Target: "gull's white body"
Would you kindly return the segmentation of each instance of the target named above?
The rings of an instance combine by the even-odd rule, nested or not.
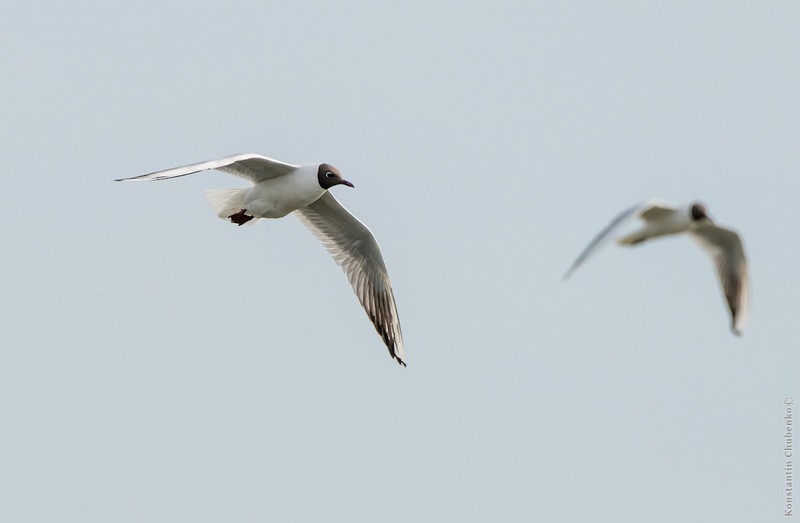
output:
[[[317,164],[299,166],[292,174],[264,180],[257,183],[243,194],[242,207],[246,209],[257,218],[280,218],[317,200],[326,191],[320,187],[317,178]]]
[[[623,224],[634,218],[639,218],[641,227],[633,232],[616,239],[618,244],[627,246],[636,245],[651,239],[676,234],[687,233],[709,254],[714,264],[721,287],[731,315],[731,328],[734,334],[740,335],[748,316],[750,304],[750,287],[748,266],[743,244],[740,237],[735,231],[716,225],[705,213],[705,208],[700,204],[677,205],[653,199],[642,204],[629,208],[612,220],[610,224],[598,234],[582,252],[566,273],[565,279],[569,277],[583,262],[618,231]]]
[[[262,218],[281,218],[293,212],[321,242],[345,272],[361,304],[389,350],[391,356],[405,366],[404,347],[396,305],[388,274],[378,245],[369,229],[345,209],[328,190],[333,185],[326,183],[323,189],[323,167],[336,173],[337,183],[352,184],[340,178],[336,169],[326,164],[292,165],[254,154],[241,154],[124,179],[118,181],[141,181],[170,179],[212,169],[235,175],[250,181],[253,185],[248,188],[205,191],[213,209],[220,218],[233,221],[238,224],[252,223]],[[234,221],[238,214],[239,221]]]
[[[691,214],[690,205],[673,206],[664,202],[651,200],[640,211],[639,215],[642,225],[640,229],[616,240],[621,245],[631,245],[662,236],[677,234],[689,231],[693,225]]]

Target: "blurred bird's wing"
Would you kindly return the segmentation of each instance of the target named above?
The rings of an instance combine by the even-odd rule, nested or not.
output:
[[[636,217],[640,218],[646,222],[650,222],[667,216],[675,212],[678,208],[677,206],[660,200],[652,199],[641,203],[627,209],[618,215],[602,230],[593,239],[584,249],[573,263],[565,274],[563,278],[568,279],[575,270],[591,255],[610,240],[615,232],[620,230],[631,219]]]
[[[744,327],[750,308],[750,286],[748,265],[742,240],[735,231],[707,222],[699,225],[690,232],[692,236],[709,255],[713,261],[721,287],[731,315],[731,329],[736,336],[740,335]]]

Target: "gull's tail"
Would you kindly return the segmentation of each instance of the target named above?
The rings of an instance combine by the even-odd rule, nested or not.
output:
[[[243,189],[210,189],[205,191],[206,198],[216,215],[221,219],[228,220],[230,216],[236,214],[244,208],[244,197],[247,190],[246,188]],[[249,222],[254,223],[259,220],[255,219]]]

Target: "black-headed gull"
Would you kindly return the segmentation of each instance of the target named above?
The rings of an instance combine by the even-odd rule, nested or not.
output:
[[[206,190],[207,199],[218,216],[238,225],[264,218],[279,218],[293,212],[320,241],[344,271],[360,302],[394,359],[402,365],[406,366],[402,334],[396,305],[387,270],[377,242],[369,229],[343,207],[328,190],[335,185],[354,186],[343,178],[337,169],[327,164],[292,165],[255,154],[240,154],[134,177],[121,179],[116,181],[146,181],[170,179],[208,170],[217,170],[244,178],[254,185],[245,189]]]
[[[730,311],[732,332],[738,336],[742,332],[750,306],[750,285],[748,273],[748,265],[742,241],[739,235],[733,230],[716,225],[710,218],[704,205],[695,202],[687,205],[677,205],[654,199],[628,209],[613,219],[609,225],[599,233],[581,253],[563,277],[568,278],[593,252],[610,238],[631,218],[640,218],[642,228],[616,239],[618,244],[628,246],[637,245],[649,239],[682,233],[688,233],[709,254],[715,266],[719,281]]]

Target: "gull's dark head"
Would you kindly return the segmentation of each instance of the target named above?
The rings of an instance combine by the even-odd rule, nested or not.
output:
[[[341,184],[348,186],[352,188],[354,185],[341,177],[341,173],[334,167],[325,163],[319,164],[318,173],[318,182],[321,187],[326,190],[336,185]]]
[[[709,215],[708,217],[706,206],[700,203],[694,203],[691,207],[691,216],[694,221],[699,221],[705,219],[710,219]]]

